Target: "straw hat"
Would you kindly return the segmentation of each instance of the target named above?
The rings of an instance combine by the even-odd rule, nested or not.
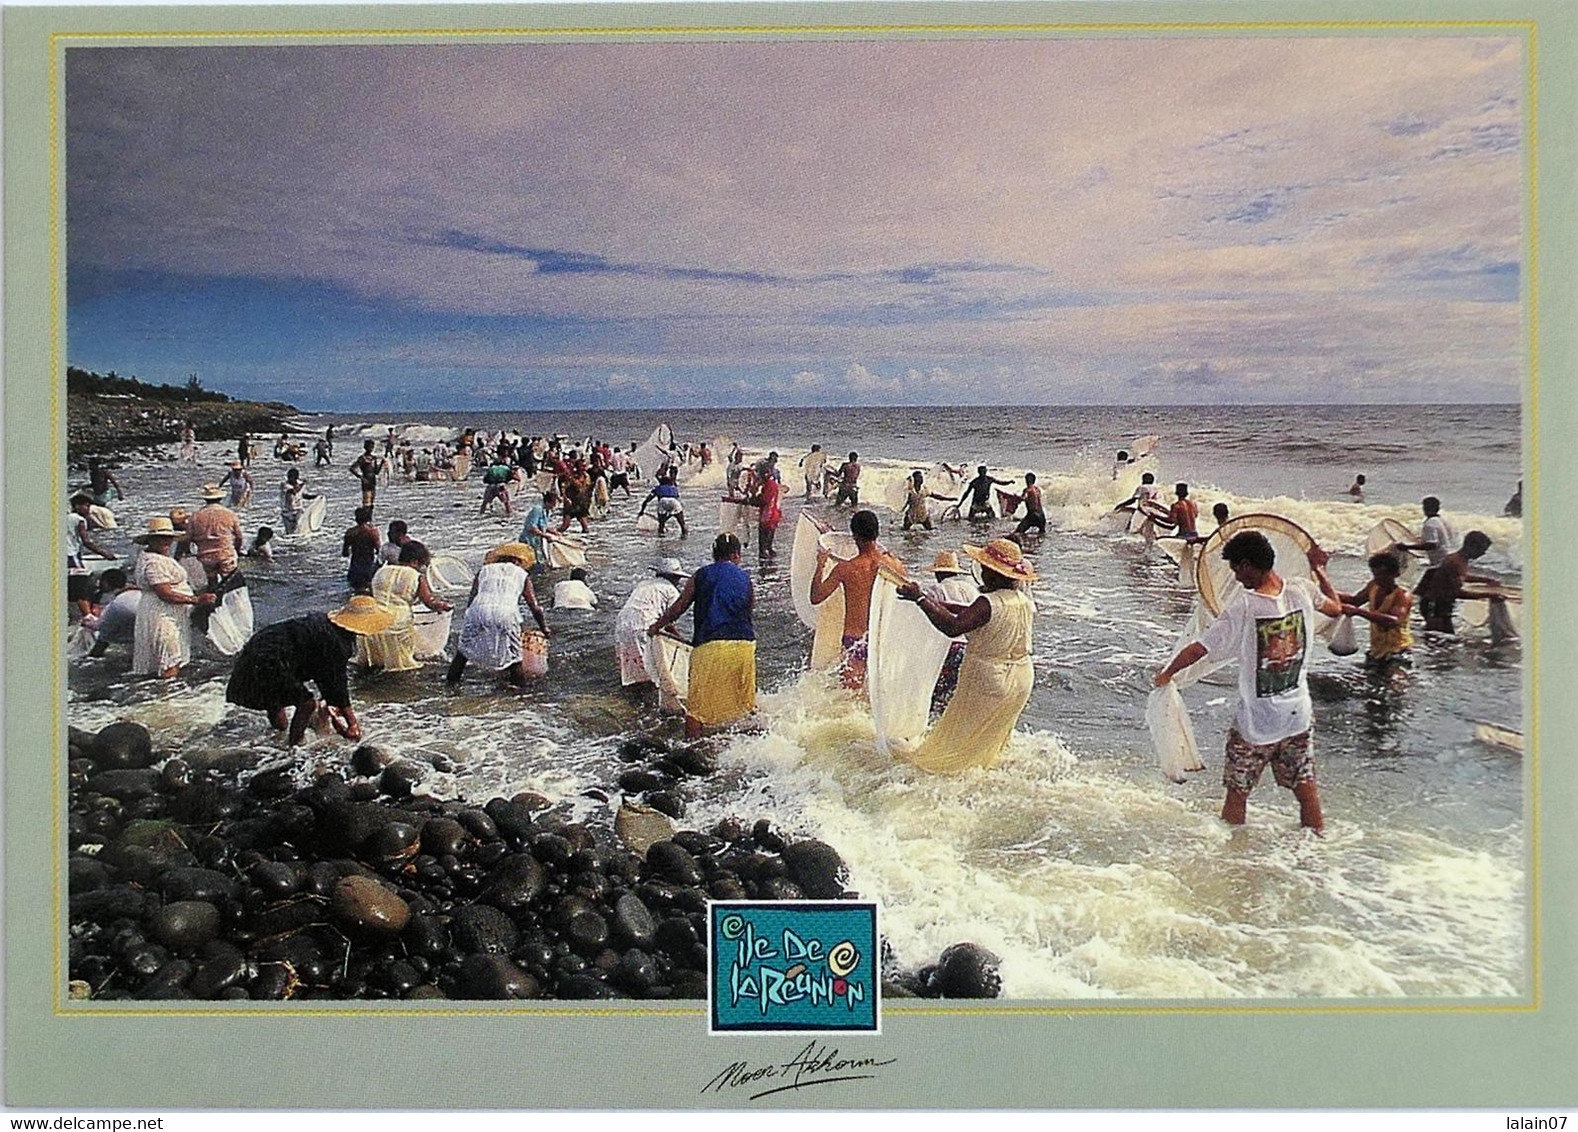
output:
[[[147,529],[144,533],[132,536],[132,541],[144,544],[156,539],[173,539],[177,537],[178,533],[170,519],[165,516],[154,516],[148,520]]]
[[[223,499],[225,495],[224,490],[214,483],[204,484],[199,493],[200,498],[206,501],[217,501]]]
[[[962,574],[963,570],[955,552],[946,550],[938,553],[932,569],[934,573]]]
[[[965,553],[984,567],[1012,580],[1034,581],[1038,575],[1024,558],[1022,549],[1018,544],[1006,538],[994,539],[984,547],[966,544],[963,549]]]
[[[652,571],[659,576],[674,578],[685,578],[690,576],[683,568],[679,559],[674,557],[661,557],[654,560],[651,566]]]
[[[536,562],[536,554],[530,545],[517,541],[499,545],[488,551],[484,558],[484,565],[502,561],[512,561],[529,570]]]
[[[394,614],[385,609],[372,597],[365,595],[352,595],[344,606],[327,614],[328,619],[337,626],[359,635],[376,634],[388,628],[394,622]]]

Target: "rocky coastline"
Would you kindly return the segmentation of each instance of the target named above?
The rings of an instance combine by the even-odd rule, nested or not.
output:
[[[254,748],[160,754],[143,726],[122,721],[93,734],[72,728],[69,739],[69,997],[78,1000],[315,1000],[704,999],[706,908],[710,899],[851,899],[845,865],[835,849],[817,840],[788,840],[768,821],[723,820],[705,832],[680,828],[686,781],[716,770],[710,748],[643,737],[627,740],[619,753],[629,765],[605,795],[626,797],[610,830],[593,830],[538,794],[494,798],[482,806],[423,794],[421,780],[434,769],[367,744],[355,749],[347,766],[312,765],[296,753],[269,762]],[[962,942],[919,970],[902,970],[883,954],[883,993],[890,997],[995,997],[1000,990],[996,955]]]
[[[288,430],[287,422],[301,413],[295,407],[282,403],[227,400],[183,402],[121,395],[113,397],[67,394],[67,422],[68,460],[75,463],[91,455],[106,455],[179,442],[185,422],[191,419],[199,441],[233,441],[244,433],[267,438]]]

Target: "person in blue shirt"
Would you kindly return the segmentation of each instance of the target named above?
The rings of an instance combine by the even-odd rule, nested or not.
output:
[[[750,714],[755,710],[756,677],[753,619],[754,589],[750,576],[740,567],[741,543],[734,534],[718,534],[713,547],[713,562],[686,580],[680,595],[646,631],[654,637],[694,607],[694,625],[685,710],[687,738],[698,738],[706,727],[726,726]]]
[[[544,541],[545,537],[551,537],[551,517],[558,505],[558,494],[551,489],[544,493],[540,502],[530,510],[526,516],[519,539],[531,547],[536,558],[532,570],[541,570],[545,568],[547,557]]]
[[[674,472],[671,468],[651,490],[638,511],[638,517],[645,514],[648,504],[656,500],[655,512],[658,525],[658,535],[662,535],[668,519],[673,518],[678,522],[682,538],[688,536],[688,531]]]

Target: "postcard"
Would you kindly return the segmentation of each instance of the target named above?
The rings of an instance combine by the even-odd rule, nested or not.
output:
[[[1574,13],[1558,3],[1418,5],[1375,1],[1333,12],[1309,4],[754,4],[6,9],[6,1104],[85,1108],[1247,1108],[1573,1105],[1574,781],[1563,521],[1574,273]]]

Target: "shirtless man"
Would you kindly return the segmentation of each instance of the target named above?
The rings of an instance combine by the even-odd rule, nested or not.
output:
[[[1219,528],[1230,520],[1230,510],[1228,505],[1224,502],[1217,502],[1212,509],[1212,515]]]
[[[358,479],[360,485],[362,506],[370,509],[374,506],[379,473],[384,462],[374,454],[374,440],[364,440],[363,452],[349,467],[350,474]]]
[[[1495,588],[1501,584],[1497,578],[1470,573],[1470,564],[1484,555],[1493,543],[1483,532],[1475,530],[1465,535],[1460,550],[1445,555],[1440,566],[1429,569],[1421,578],[1415,590],[1426,630],[1446,634],[1454,634],[1453,616],[1455,604],[1458,600],[1488,599],[1494,602],[1504,600]],[[1489,590],[1471,589],[1470,586],[1488,586]]]
[[[989,474],[986,465],[980,465],[977,470],[977,474],[966,487],[958,502],[959,508],[963,509],[966,499],[970,501],[966,519],[992,518],[993,514],[990,503],[990,491],[993,486],[1011,486],[1013,481],[997,480]]]
[[[851,451],[848,460],[837,469],[836,477],[839,485],[833,503],[835,507],[847,502],[856,508],[859,504],[859,488],[858,483],[861,469],[857,452]]]
[[[907,531],[918,524],[926,530],[933,530],[927,500],[934,499],[951,503],[952,496],[926,490],[923,471],[917,470],[912,472],[909,482],[906,486],[906,499],[902,524],[902,529]]]
[[[845,614],[842,636],[843,653],[842,680],[845,687],[857,691],[864,690],[867,661],[867,637],[871,596],[879,568],[885,566],[902,574],[903,566],[878,546],[879,522],[875,512],[861,509],[851,517],[850,527],[858,548],[856,556],[835,565],[830,572],[826,570],[829,551],[819,546],[810,597],[813,604],[823,603],[842,586],[844,592]]]
[[[1175,485],[1176,502],[1170,508],[1167,521],[1175,527],[1175,534],[1191,542],[1200,540],[1197,529],[1198,515],[1198,505],[1189,498],[1188,484],[1180,482]]]

